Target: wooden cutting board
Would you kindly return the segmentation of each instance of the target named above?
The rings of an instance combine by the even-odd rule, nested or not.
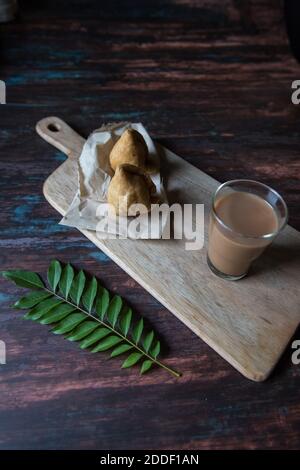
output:
[[[247,378],[257,381],[265,380],[273,369],[300,322],[299,282],[300,278],[300,233],[288,225],[274,243],[257,262],[249,276],[237,282],[222,280],[211,273],[206,262],[207,230],[208,215],[212,194],[219,183],[167,149],[160,147],[162,162],[162,170],[170,202],[189,203],[204,203],[206,211],[205,218],[205,248],[199,251],[185,251],[183,240],[99,240],[93,231],[82,230],[83,234],[111,258],[185,324]],[[41,137],[70,157],[55,171],[49,176],[44,185],[44,195],[49,202],[60,214],[64,215],[73,198],[76,188],[77,175],[76,160],[79,156],[85,140],[57,117],[48,117],[38,122],[36,129]]]

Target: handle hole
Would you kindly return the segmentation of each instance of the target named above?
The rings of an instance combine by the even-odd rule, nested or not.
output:
[[[48,130],[50,130],[52,132],[58,132],[61,128],[61,126],[57,123],[51,123],[47,126]]]

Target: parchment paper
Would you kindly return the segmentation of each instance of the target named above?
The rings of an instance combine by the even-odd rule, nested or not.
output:
[[[89,136],[84,146],[78,162],[78,186],[76,194],[66,214],[60,222],[60,224],[83,229],[95,230],[99,238],[129,237],[134,239],[143,238],[161,238],[168,217],[166,213],[161,213],[158,208],[154,209],[148,214],[141,215],[135,218],[131,217],[118,217],[114,218],[109,214],[107,200],[107,190],[113,174],[109,164],[109,155],[113,146],[126,129],[133,128],[143,135],[149,151],[149,162],[154,163],[158,171],[150,176],[156,188],[155,200],[159,200],[159,204],[168,203],[159,168],[159,154],[151,138],[141,123],[120,123],[104,125]]]

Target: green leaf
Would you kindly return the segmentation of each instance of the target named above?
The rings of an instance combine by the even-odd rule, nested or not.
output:
[[[64,334],[69,332],[79,324],[86,319],[86,315],[82,313],[78,312],[79,313],[75,313],[71,314],[66,318],[59,322],[57,326],[52,329],[53,334]]]
[[[69,313],[73,312],[77,308],[75,306],[64,303],[63,303],[53,308],[51,311],[47,313],[40,319],[40,323],[43,324],[49,324],[57,322],[61,320],[66,317]]]
[[[51,296],[51,293],[40,291],[35,291],[25,296],[20,299],[14,304],[14,308],[23,309],[28,309],[33,307],[40,302]]]
[[[71,265],[68,263],[63,269],[59,284],[59,287],[61,292],[66,299],[68,299],[69,294],[74,276],[74,271]]]
[[[135,327],[132,334],[132,337],[135,343],[138,344],[140,340],[142,333],[144,325],[143,319],[140,319],[136,326]]]
[[[2,271],[1,274],[7,279],[12,281],[17,285],[21,287],[25,287],[30,288],[34,290],[36,289],[40,289],[44,288],[44,285],[41,279],[37,273],[21,270],[11,270],[9,271]]]
[[[147,372],[153,365],[154,364],[153,361],[149,360],[145,360],[142,365],[140,373],[143,374]]]
[[[62,303],[62,300],[58,298],[54,297],[50,297],[37,305],[24,316],[25,319],[37,320],[56,306]]]
[[[93,277],[91,281],[89,283],[87,288],[82,297],[82,302],[85,308],[87,309],[89,313],[92,311],[93,305],[97,292],[97,281],[95,277]]]
[[[98,292],[96,302],[96,310],[97,314],[101,320],[103,320],[108,308],[110,299],[109,292],[103,287],[102,286],[98,286]]]
[[[154,359],[158,359],[157,358],[160,352],[160,343],[161,342],[157,341],[155,346],[151,349],[150,354]]]
[[[97,329],[83,340],[80,344],[81,349],[85,349],[89,347],[101,339],[105,337],[111,333],[111,330],[107,328],[101,328]]]
[[[111,353],[110,357],[115,357],[120,355],[124,353],[133,348],[134,347],[129,344],[122,344],[113,349],[112,353]]]
[[[62,268],[60,261],[52,260],[47,273],[49,289],[44,285],[42,280],[36,273],[19,270],[4,271],[1,275],[22,287],[26,287],[33,291],[23,297],[15,303],[15,308],[30,309],[24,318],[33,320],[43,324],[53,324],[53,333],[63,335],[71,341],[78,341],[81,349],[91,348],[94,353],[111,349],[110,357],[116,357],[129,352],[127,359],[123,362],[122,367],[127,368],[137,364],[142,358],[141,374],[147,372],[154,364],[163,368],[178,378],[179,373],[156,360],[160,352],[160,343],[154,339],[154,331],[144,335],[144,323],[142,318],[135,324],[132,331],[132,310],[126,306],[120,296],[114,295],[110,302],[110,293],[100,285],[94,276],[87,284],[84,271],[80,271],[74,276],[74,268],[69,263]],[[94,316],[95,309],[98,317]]]
[[[122,307],[122,300],[120,296],[116,295],[117,296],[114,296],[109,305],[107,313],[107,318],[110,324],[114,327],[115,327],[119,315]]]
[[[84,273],[81,269],[74,278],[70,291],[70,296],[71,298],[76,304],[78,306],[80,302],[82,294],[84,290],[86,278]]]
[[[102,341],[95,347],[90,351],[93,353],[105,351],[109,349],[122,341],[122,340],[123,339],[118,336],[112,335],[106,338]]]
[[[127,368],[131,367],[137,363],[141,358],[143,355],[142,353],[134,352],[132,353],[131,353],[127,359],[123,362],[122,367],[123,368]]]
[[[57,260],[52,260],[52,261],[48,269],[47,278],[48,278],[48,282],[53,291],[55,292],[61,276],[62,270],[60,262]]]
[[[95,321],[85,321],[85,322],[81,324],[67,336],[67,339],[71,341],[77,341],[82,339],[87,336],[93,331],[97,328],[99,327],[99,323]]]
[[[143,343],[144,348],[147,353],[148,353],[149,350],[151,346],[154,336],[154,332],[152,331],[149,333],[148,333]]]
[[[120,322],[120,329],[124,336],[127,336],[128,332],[129,331],[132,317],[132,311],[129,307],[126,312],[127,313],[122,314]]]

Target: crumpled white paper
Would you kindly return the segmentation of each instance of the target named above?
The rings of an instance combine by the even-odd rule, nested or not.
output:
[[[159,154],[153,141],[141,123],[121,123],[104,125],[90,135],[84,146],[78,162],[78,188],[75,196],[66,214],[59,224],[75,227],[81,229],[95,230],[99,238],[127,237],[135,239],[144,238],[161,238],[164,229],[167,222],[168,216],[166,212],[161,213],[157,207],[147,214],[140,215],[136,218],[130,217],[118,217],[112,220],[108,212],[107,195],[108,187],[113,174],[109,164],[109,155],[113,146],[126,129],[132,128],[138,131],[143,137],[147,145],[149,153],[149,162],[154,164],[156,168],[159,168]],[[167,203],[167,199],[160,172],[159,170],[150,176],[156,188],[155,199],[158,199],[160,204]]]

